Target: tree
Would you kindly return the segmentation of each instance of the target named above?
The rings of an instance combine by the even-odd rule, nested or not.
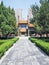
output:
[[[0,7],[0,32],[1,32],[3,37],[7,38],[8,34],[15,33],[16,29],[16,21],[15,12],[13,8],[12,10],[9,6],[8,8],[4,6],[3,2],[1,2]]]
[[[36,18],[36,15],[39,9],[40,8],[36,5],[32,5],[31,7],[33,18],[29,21],[32,23],[34,23]]]
[[[5,22],[3,22],[1,26],[1,30],[2,30],[3,37],[7,38],[8,34],[12,32],[12,28],[8,25],[7,26]]]
[[[38,7],[37,10],[35,6],[31,6],[34,8],[32,8],[32,12],[34,17],[35,23],[34,22],[35,26],[35,31],[40,34],[46,33],[47,37],[49,35],[47,35],[49,32],[49,8],[48,10],[49,6],[49,0],[40,0],[41,5],[39,9]]]
[[[1,1],[1,6],[3,6],[3,1]]]
[[[33,24],[35,20],[36,19],[32,18],[30,19],[30,23],[32,23]]]
[[[42,4],[48,2],[49,0],[40,0],[41,5]]]
[[[36,29],[36,30],[41,32],[42,33],[47,33],[45,34],[49,33],[49,8],[48,10],[49,6],[49,3],[47,2],[46,2],[42,4],[37,14],[36,15],[36,20],[35,25],[37,22]]]
[[[39,8],[37,5],[33,5],[31,6],[33,17],[35,17],[37,12],[38,12]]]

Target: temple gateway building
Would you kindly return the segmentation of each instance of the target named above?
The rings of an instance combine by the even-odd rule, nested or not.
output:
[[[22,17],[22,9],[20,9],[15,11],[17,13],[16,16],[18,28],[18,36],[24,35],[27,36],[32,36],[30,35],[34,34],[34,24],[31,24],[30,21],[30,17],[33,17],[30,15],[29,14],[31,11],[30,9],[30,12],[29,12],[27,16],[27,20],[23,20]]]
[[[34,25],[30,23],[26,20],[19,20],[18,25],[18,36],[23,35],[29,36],[33,34],[34,32]]]

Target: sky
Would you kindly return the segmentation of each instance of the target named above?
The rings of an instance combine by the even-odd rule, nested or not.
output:
[[[21,8],[23,12],[22,13],[23,18],[26,19],[27,17],[27,9],[31,7],[31,5],[32,5],[36,4],[40,6],[39,0],[0,0],[0,2],[3,1],[5,6],[7,7],[10,6],[10,7],[15,9],[15,10],[20,8],[20,10]]]

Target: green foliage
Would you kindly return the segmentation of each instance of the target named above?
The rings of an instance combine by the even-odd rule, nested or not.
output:
[[[49,32],[49,8],[48,10],[49,6],[49,3],[43,3],[45,4],[41,5],[40,9],[36,15],[37,24],[40,28],[38,29],[42,28],[41,31],[44,32]]]
[[[48,0],[40,0],[41,5],[42,4],[46,2],[48,2]]]
[[[12,46],[13,46],[13,45],[18,39],[19,38],[15,38],[11,39],[5,40],[0,40],[0,59],[8,49]]]
[[[35,38],[31,38],[29,39],[33,42],[39,47],[46,53],[49,55],[49,42],[46,42],[42,40]]]
[[[49,42],[49,37],[40,37],[39,39],[46,41],[44,42]]]
[[[33,5],[31,6],[33,17],[35,17],[37,12],[39,9],[40,8],[36,5]]]
[[[35,21],[36,15],[39,9],[40,8],[36,5],[33,5],[31,6],[33,17],[30,21],[32,23],[36,22]]]
[[[35,6],[31,6],[34,8],[32,8],[33,12],[32,10],[33,16],[36,16],[32,19],[35,19],[35,24],[34,22],[35,26],[36,32],[43,34],[41,33],[47,33],[45,34],[49,33],[49,8],[48,10],[49,6],[49,1],[48,3],[49,0],[40,0],[41,5],[39,9],[37,7],[37,10]],[[34,11],[35,11],[35,12],[34,13]]]
[[[1,6],[3,6],[3,0],[1,3]]]
[[[36,20],[32,18],[31,20],[30,18],[30,23],[32,23],[32,25],[35,21]]]
[[[14,9],[9,8],[11,7],[6,8],[3,3],[4,2],[1,2],[0,7],[0,33],[1,31],[3,38],[5,35],[5,37],[9,36],[7,35],[14,32],[15,34],[16,28],[16,21]]]

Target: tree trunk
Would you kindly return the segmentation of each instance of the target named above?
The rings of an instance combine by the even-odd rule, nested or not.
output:
[[[46,33],[46,37],[48,37],[48,33]]]

